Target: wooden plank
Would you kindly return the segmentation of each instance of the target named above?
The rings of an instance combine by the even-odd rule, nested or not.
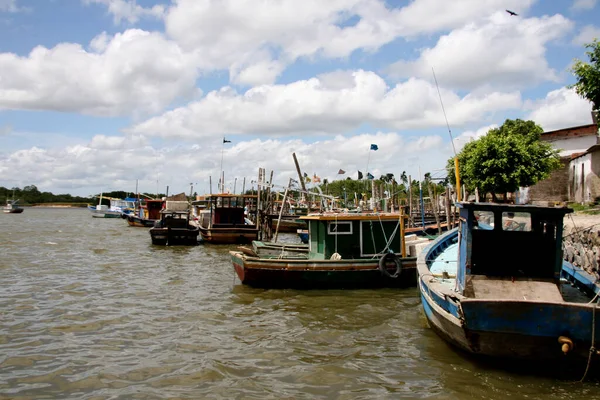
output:
[[[473,288],[472,297],[476,299],[483,299],[490,300],[492,299],[503,300],[558,302],[564,302],[563,298],[557,285],[551,281],[544,281],[501,279],[493,279],[482,276],[473,275],[469,277],[471,282],[467,283]]]

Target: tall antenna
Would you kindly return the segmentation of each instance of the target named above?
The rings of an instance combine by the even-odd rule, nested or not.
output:
[[[461,192],[459,170],[458,158],[453,139],[451,131],[443,103],[442,99],[441,94],[433,66],[432,71],[437,90],[441,105],[451,142],[454,154],[455,173],[456,179],[457,201],[461,201]]]

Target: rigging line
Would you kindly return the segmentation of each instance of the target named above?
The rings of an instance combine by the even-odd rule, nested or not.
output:
[[[452,135],[451,131],[446,114],[441,95],[435,73],[434,69],[432,66],[432,71],[437,90],[441,105],[444,116],[449,134],[451,141],[452,146],[455,157],[457,156],[457,155]]]

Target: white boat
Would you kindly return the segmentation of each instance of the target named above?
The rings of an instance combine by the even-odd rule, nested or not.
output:
[[[108,198],[110,201],[110,207],[106,205],[101,204],[103,196],[102,197],[102,192],[99,199],[99,203],[95,206],[88,206],[88,209],[92,212],[92,217],[99,218],[121,218],[130,213],[135,209],[135,202],[129,199],[123,200],[124,199]]]
[[[9,213],[13,214],[22,213],[24,209],[17,204],[18,200],[14,200],[8,199],[6,205],[2,207],[3,212],[5,213]]]

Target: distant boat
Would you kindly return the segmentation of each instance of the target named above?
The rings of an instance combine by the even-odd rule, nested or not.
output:
[[[161,216],[160,213],[166,201],[159,199],[149,199],[144,201],[144,204],[140,204],[138,207],[137,212],[132,213],[125,216],[129,226],[140,227],[150,227],[154,226],[155,222],[160,220]]]
[[[125,215],[129,214],[133,212],[135,208],[135,200],[137,199],[130,198],[123,200],[123,199],[104,197],[105,199],[109,199],[110,203],[110,206],[105,205],[101,204],[103,197],[101,192],[99,199],[99,203],[95,206],[88,206],[88,209],[92,212],[92,217],[99,218],[121,218]]]
[[[4,213],[8,213],[15,214],[22,213],[24,209],[17,204],[19,200],[7,199],[6,205],[2,208]]]
[[[154,227],[149,230],[153,245],[196,245],[199,243],[198,238],[200,233],[199,228],[190,222],[190,213],[187,207],[187,202],[179,201],[166,201],[166,208],[160,212],[162,218],[155,223]]]
[[[416,255],[407,255],[403,231],[404,224],[399,214],[383,213],[360,214],[356,213],[324,213],[301,217],[308,222],[309,230],[309,252],[284,255],[266,255],[259,246],[249,251],[229,251],[233,266],[242,284],[259,287],[308,288],[348,288],[416,286]]]
[[[308,243],[309,237],[308,229],[297,229],[297,233],[302,243],[306,244]]]
[[[595,348],[600,340],[600,310],[597,310],[600,287],[597,279],[562,260],[563,218],[572,209],[483,203],[457,203],[460,210],[460,226],[439,237],[420,254],[418,260],[418,280],[424,312],[433,330],[451,344],[469,353],[506,362],[513,366],[531,363],[536,366],[530,371],[554,370],[569,373],[576,372],[579,378],[594,369],[597,374],[599,357]],[[582,293],[573,288],[572,284],[582,289]]]
[[[203,241],[208,243],[223,244],[248,243],[258,239],[259,228],[256,224],[247,218],[247,214],[255,209],[257,197],[256,195],[243,195],[222,193],[218,194],[206,195],[203,200],[192,202],[202,206],[197,215],[195,223],[199,228]]]

